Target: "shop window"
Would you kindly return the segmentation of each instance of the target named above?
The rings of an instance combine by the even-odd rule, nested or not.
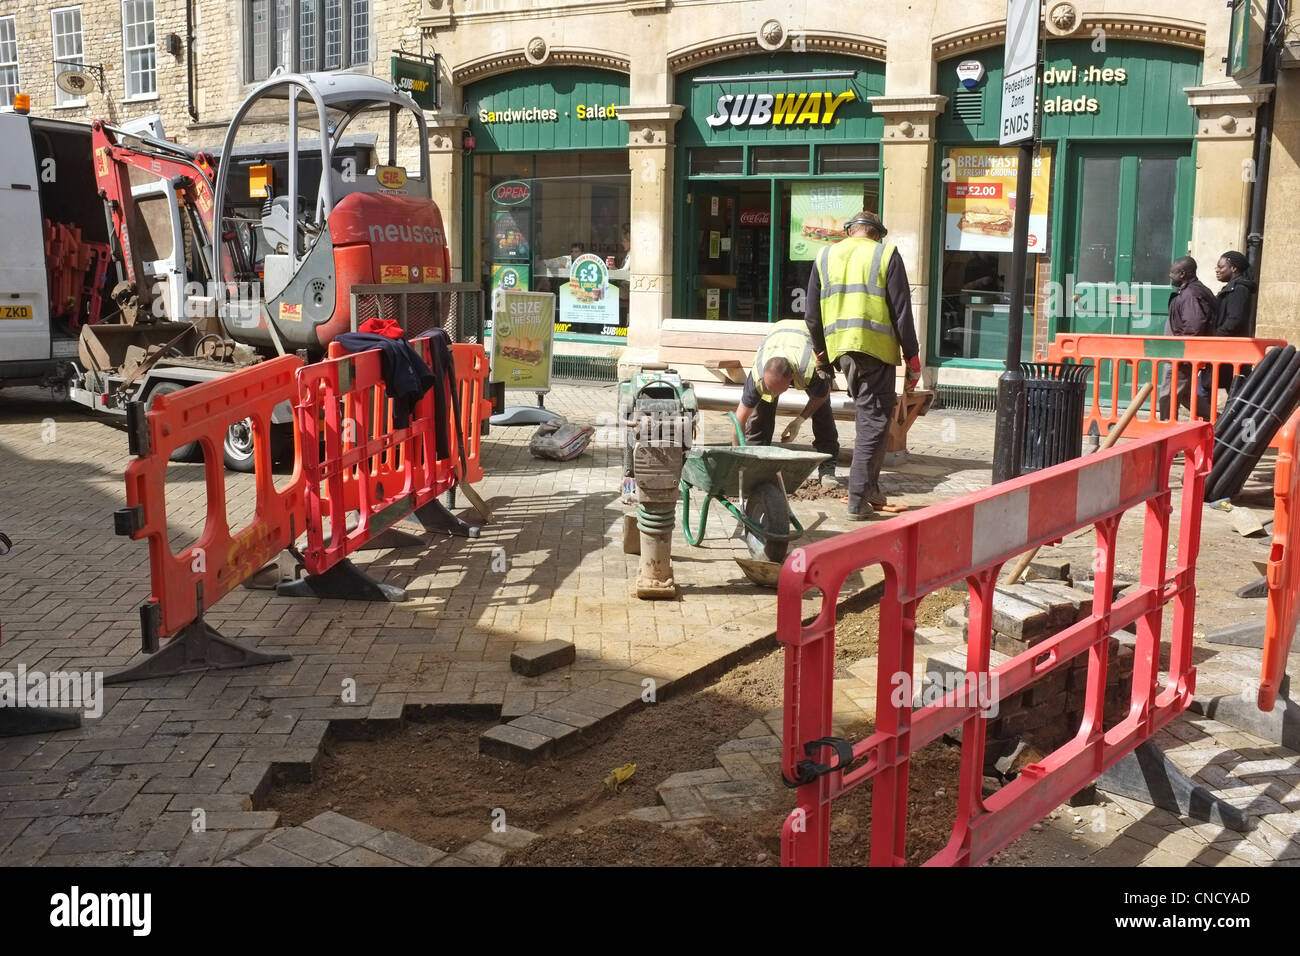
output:
[[[768,175],[780,173],[807,173],[809,168],[809,155],[807,147],[797,146],[795,147],[756,147],[751,150],[752,173],[756,175]]]
[[[817,149],[817,174],[879,173],[880,157],[879,146],[875,144],[822,146]]]
[[[942,185],[940,226],[943,246],[939,287],[939,324],[937,340],[931,347],[937,357],[1005,361],[1011,292],[1013,227],[1017,204],[1016,148],[960,147],[945,151],[955,175]],[[1029,205],[1030,254],[1026,273],[1022,357],[1031,360],[1038,320],[1043,318],[1042,329],[1046,330],[1047,284],[1050,274],[1051,196],[1051,149],[1044,148],[1034,167]]]
[[[625,151],[582,152],[477,154],[474,158],[475,215],[480,235],[478,274],[486,289],[503,287],[560,294],[569,280],[569,267],[576,256],[592,254],[604,262],[612,288],[605,320],[593,323],[568,321],[561,297],[556,331],[625,337],[630,287],[630,179]]]
[[[726,147],[709,149],[691,149],[689,156],[689,169],[691,175],[732,175],[739,176],[744,174],[742,147]]]

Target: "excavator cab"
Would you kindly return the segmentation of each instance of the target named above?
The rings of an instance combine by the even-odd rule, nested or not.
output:
[[[389,82],[372,76],[338,72],[274,75],[254,90],[236,113],[227,132],[214,192],[219,230],[227,255],[213,255],[218,289],[218,312],[230,337],[285,353],[305,349],[312,358],[322,355],[331,338],[351,328],[351,296],[353,287],[399,281],[406,283],[446,282],[450,270],[442,218],[431,198],[427,130],[421,109]],[[246,195],[236,195],[231,180],[240,141],[267,142],[287,132],[287,153],[281,163],[257,163],[248,170]],[[375,139],[377,148],[367,151],[343,148],[345,136]]]

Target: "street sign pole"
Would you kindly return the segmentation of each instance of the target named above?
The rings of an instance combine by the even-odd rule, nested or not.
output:
[[[1041,0],[1009,0],[1008,5],[1000,133],[1000,145],[1018,144],[1016,206],[1014,211],[1013,254],[1010,276],[1011,288],[1007,333],[1006,370],[999,379],[995,430],[993,482],[997,483],[1019,476],[1022,462],[1026,409],[1026,384],[1021,368],[1029,219],[1032,207],[1032,170],[1038,118],[1037,79],[1041,48],[1040,39]]]

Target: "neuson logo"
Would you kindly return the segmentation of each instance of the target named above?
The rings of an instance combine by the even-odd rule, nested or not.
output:
[[[442,244],[443,240],[442,232],[429,226],[416,226],[392,224],[385,225],[372,225],[369,229],[369,235],[371,243],[386,242],[396,242]]]
[[[151,931],[151,893],[82,893],[75,884],[68,893],[56,893],[51,898],[50,925],[57,928],[122,927],[130,928],[135,936],[148,936]]]
[[[734,127],[791,126],[832,126],[836,121],[836,114],[843,105],[858,99],[852,89],[840,93],[822,92],[779,94],[724,94],[719,97],[714,113],[706,118],[706,124],[715,129],[729,125]]]

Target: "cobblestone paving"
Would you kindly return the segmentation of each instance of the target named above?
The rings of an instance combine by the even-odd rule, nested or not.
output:
[[[258,810],[275,779],[310,776],[327,732],[367,732],[417,708],[475,708],[509,718],[610,681],[627,681],[652,659],[680,676],[709,666],[773,632],[775,597],[744,582],[731,557],[746,553],[726,522],[715,521],[702,549],[675,544],[679,601],[641,602],[630,596],[637,558],[622,554],[618,448],[605,439],[572,464],[537,462],[526,450],[530,429],[496,429],[485,444],[485,480],[478,488],[495,513],[480,539],[434,538],[425,550],[388,550],[360,555],[357,563],[375,578],[407,588],[409,601],[399,604],[281,598],[268,591],[237,590],[207,614],[217,631],[264,650],[292,654],[287,663],[105,687],[103,715],[70,732],[0,739],[0,864],[497,865],[507,849],[534,838],[522,830],[486,837],[452,857],[333,813],[299,827],[279,828],[278,813]],[[0,669],[113,671],[139,656],[138,604],[148,595],[147,548],[112,533],[112,512],[124,504],[125,434],[110,418],[88,416],[27,391],[0,398],[0,526],[16,544],[0,562]],[[992,415],[933,412],[913,428],[908,455],[886,468],[885,492],[917,506],[982,487],[989,481]],[[1267,825],[1224,855],[1288,859],[1295,836],[1291,787],[1300,778],[1260,741],[1235,740],[1226,759],[1206,760],[1195,770],[1207,784],[1226,783],[1217,767],[1232,773],[1234,797],[1263,812]],[[720,756],[716,795],[725,802],[760,798],[742,787],[749,761],[772,762],[779,718],[737,731],[739,744]],[[200,465],[175,464],[168,473],[172,545],[178,552],[201,532],[207,506]],[[515,648],[554,637],[575,642],[578,661],[542,677],[524,678],[510,672],[508,658]],[[614,405],[614,388],[561,384],[547,396],[547,405],[577,421],[594,422]],[[843,531],[843,506],[833,500],[796,505],[812,539]],[[251,518],[251,478],[227,474],[232,528]],[[867,687],[846,684],[837,699],[859,710],[872,699]],[[705,414],[702,440],[723,441],[726,419],[714,411]],[[1223,726],[1180,723],[1220,745]],[[344,704],[339,696],[347,678],[356,681],[356,703]],[[668,801],[648,815],[680,823]],[[841,423],[842,445],[851,448],[852,423]],[[1205,745],[1190,748],[1192,763],[1205,757]],[[666,780],[660,794],[680,789]]]

